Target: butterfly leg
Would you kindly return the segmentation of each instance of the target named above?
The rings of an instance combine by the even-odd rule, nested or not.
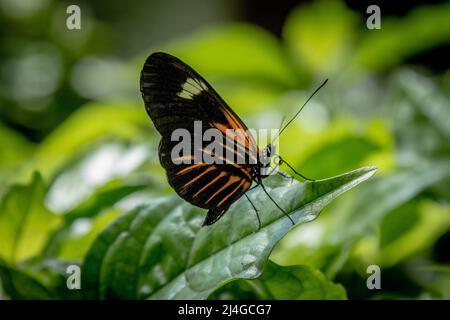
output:
[[[303,178],[304,180],[309,181],[314,181],[316,180],[312,179],[306,177],[297,171],[288,163],[283,159],[280,156],[279,159],[279,165],[283,164],[283,163],[287,165],[293,172]]]
[[[261,222],[258,211],[254,204],[253,203],[247,195],[248,194],[244,194],[248,201],[249,201],[255,212],[258,220],[258,230],[261,229]]]
[[[276,206],[277,208],[283,212],[285,216],[287,216],[293,225],[295,225],[295,223],[289,215],[280,207],[270,195],[267,191],[264,185],[260,182],[259,184],[260,184],[262,188],[265,193],[269,198]]]
[[[270,175],[274,172],[275,172],[284,178],[289,179],[291,180],[291,184],[293,182],[294,178],[288,174],[280,170],[278,170],[278,168],[282,162],[281,157],[277,155],[275,156],[274,157],[274,161],[276,161],[276,165],[269,174]]]

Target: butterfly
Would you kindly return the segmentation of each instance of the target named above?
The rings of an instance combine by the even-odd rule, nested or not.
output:
[[[269,166],[273,151],[272,143],[260,150],[245,124],[203,77],[179,59],[166,53],[158,52],[150,55],[145,62],[140,77],[140,89],[147,113],[161,136],[159,147],[159,160],[165,170],[169,184],[181,198],[198,207],[208,210],[202,226],[211,225],[221,218],[232,204],[245,195],[250,202],[257,215],[260,227],[261,222],[256,208],[246,194],[253,182],[260,186],[275,205],[294,223],[287,213],[275,202],[267,191],[262,181],[268,174],[261,173]],[[196,159],[195,151],[206,152],[208,142],[203,140],[196,131],[195,124],[200,124],[202,132],[212,128],[224,134],[225,140],[230,139],[226,134],[228,128],[240,133],[238,139],[232,138],[233,147],[231,150],[234,156],[241,161],[218,163],[210,163]],[[173,150],[179,142],[173,136],[174,130],[184,130],[194,136],[194,141],[199,141],[191,154],[174,158]],[[223,142],[221,146],[225,150],[229,145]],[[292,166],[288,165],[296,173],[307,179],[296,171]],[[280,158],[279,164],[285,161]],[[285,129],[292,119],[280,132]]]

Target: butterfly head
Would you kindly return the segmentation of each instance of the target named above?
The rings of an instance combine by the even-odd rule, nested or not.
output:
[[[271,167],[272,160],[276,152],[276,148],[273,144],[268,144],[265,148],[261,150],[259,157],[259,163],[260,175],[261,177],[265,177],[269,175],[273,171]]]
[[[276,148],[274,145],[270,144],[268,144],[264,149],[265,155],[270,159],[274,153],[274,152]]]

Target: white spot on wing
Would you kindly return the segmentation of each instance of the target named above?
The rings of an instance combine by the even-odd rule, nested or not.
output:
[[[193,95],[186,91],[182,90],[177,94],[177,95],[182,98],[191,100],[193,97]]]
[[[183,84],[180,91],[177,94],[179,97],[187,99],[193,99],[194,96],[199,94],[203,91],[207,91],[207,86],[200,80],[195,79],[191,78],[188,78]]]

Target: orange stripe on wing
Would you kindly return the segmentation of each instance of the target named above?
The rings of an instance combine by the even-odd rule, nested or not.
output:
[[[255,153],[257,154],[257,147],[252,137],[246,134],[245,131],[239,130],[235,130],[232,132],[237,133],[233,136],[230,136],[230,130],[234,129],[229,128],[222,124],[217,122],[213,122],[209,124],[215,127],[231,140],[235,142],[235,145],[247,155],[249,159],[251,158],[256,164],[257,160]],[[225,144],[222,143],[222,147],[234,153],[237,153],[237,150],[231,149],[225,141]],[[241,157],[244,155],[240,155]]]
[[[205,175],[212,170],[215,170],[216,168],[212,166],[211,166],[207,168],[203,171],[203,172],[191,180],[182,187],[185,188],[185,189],[190,186],[190,185],[198,180],[203,176]]]
[[[213,184],[218,180],[227,174],[228,173],[222,172],[220,172],[218,176],[212,180],[207,184],[195,193],[193,196],[194,197],[198,196],[199,194],[205,190],[211,185]]]
[[[233,184],[241,179],[240,177],[233,175],[232,175],[224,185],[216,191],[213,195],[209,197],[205,203],[207,203],[210,201],[217,195],[226,188]]]
[[[236,193],[236,192],[243,184],[248,183],[250,186],[250,182],[246,180],[242,180],[235,189],[234,189],[229,193],[219,202],[217,206],[219,207],[229,198]]]
[[[252,178],[251,173],[251,168],[247,165],[243,165],[230,161],[226,161],[230,159],[228,159],[225,157],[220,157],[217,155],[215,155],[216,158],[220,158],[222,161],[222,165],[230,165],[242,172],[244,174],[250,179]],[[205,148],[200,151],[205,152],[206,152]],[[234,151],[233,152],[234,154],[238,154]],[[212,155],[210,151],[208,154]],[[222,147],[225,147],[223,146],[225,145],[221,144]],[[186,168],[187,169],[182,169],[184,170],[188,169]],[[237,155],[238,157],[240,156],[238,155]]]
[[[177,172],[176,175],[180,175],[185,174],[185,173],[207,164],[203,162],[199,163],[191,165],[190,166],[183,169]]]

